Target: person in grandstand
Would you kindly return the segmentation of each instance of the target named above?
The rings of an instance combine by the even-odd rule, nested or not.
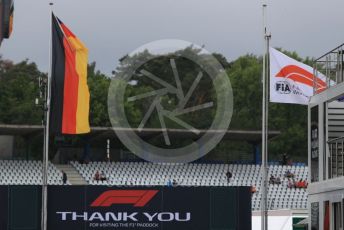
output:
[[[304,180],[301,179],[297,182],[296,187],[297,188],[305,188],[306,189],[308,185],[308,183]]]
[[[287,153],[283,153],[282,158],[282,165],[287,165],[288,163],[288,157]]]
[[[295,186],[293,182],[290,178],[288,178],[288,182],[287,187],[290,188],[294,188]]]
[[[108,180],[107,179],[105,173],[102,171],[101,170],[100,179],[102,181]]]
[[[308,184],[307,180],[304,180],[304,183],[303,188],[307,189],[308,185]]]
[[[252,185],[251,188],[251,193],[253,194],[257,192],[257,191],[256,187]]]
[[[227,183],[230,183],[230,181],[232,177],[232,173],[228,170],[226,173]]]
[[[62,181],[64,185],[67,183],[67,176],[65,172],[63,170],[62,173]]]
[[[292,171],[288,170],[287,170],[284,176],[287,178],[294,178],[294,174],[290,172]]]
[[[94,180],[97,181],[101,180],[100,179],[100,174],[98,170],[97,170],[94,176]]]
[[[272,175],[271,175],[269,180],[269,184],[275,184],[276,180],[276,178]]]

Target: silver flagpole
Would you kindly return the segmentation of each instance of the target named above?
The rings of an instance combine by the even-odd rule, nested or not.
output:
[[[43,181],[42,190],[42,206],[41,229],[43,230],[47,230],[47,195],[48,177],[49,145],[49,135],[50,113],[50,107],[51,89],[51,85],[52,63],[52,20],[52,11],[53,3],[51,2],[49,3],[50,9],[50,27],[49,32],[50,30],[49,51],[49,55],[50,63],[48,72],[47,87],[45,102],[45,116],[44,139],[44,144],[43,167],[43,172],[42,177]]]
[[[271,37],[271,35],[267,35],[265,36],[266,42],[266,73],[265,71],[266,77],[266,95],[265,93],[266,99],[265,98],[266,106],[266,115],[265,130],[266,128],[265,135],[265,141],[266,145],[265,154],[265,167],[266,165],[265,172],[265,193],[265,208],[266,206],[265,213],[265,218],[266,230],[268,229],[268,208],[269,210],[268,201],[268,195],[267,197],[268,191],[268,179],[269,181],[268,174],[268,134],[269,128],[268,130],[269,106],[269,41]]]
[[[263,61],[262,80],[263,89],[262,96],[262,160],[261,171],[262,181],[261,188],[262,192],[261,213],[261,230],[268,230],[268,199],[267,195],[268,191],[268,117],[269,85],[268,69],[269,61],[268,63],[269,47],[269,40],[271,36],[267,34],[266,23],[266,10],[267,4],[263,4],[263,23],[264,45]]]

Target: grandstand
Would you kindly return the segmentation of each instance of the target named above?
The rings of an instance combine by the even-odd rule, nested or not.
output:
[[[42,162],[38,161],[27,161],[5,160],[0,160],[0,185],[42,185]],[[62,172],[57,169],[53,164],[49,163],[48,170],[48,181],[49,185],[62,185]]]
[[[167,182],[175,180],[179,186],[253,186],[257,188],[257,192],[252,195],[252,210],[259,210],[261,206],[261,194],[259,189],[261,182],[260,169],[260,165],[230,164],[198,164],[194,163],[186,164],[172,164],[166,163],[158,164],[146,162],[91,162],[88,164],[82,164],[74,161],[70,163],[89,185],[125,186],[166,186]],[[284,166],[273,164],[269,168],[269,176],[281,177],[281,184],[269,185],[268,198],[269,210],[288,209],[307,209],[307,193],[305,189],[296,189],[287,187],[288,180],[283,176],[288,169],[294,174],[296,180],[302,179],[307,181],[308,175],[308,167],[301,164],[292,166]],[[0,185],[38,185],[42,184],[42,163],[39,161],[26,161],[2,160],[0,163]],[[62,185],[62,173],[54,164],[49,163],[48,181],[50,185]],[[107,181],[95,181],[94,178],[96,171],[105,173]],[[234,175],[228,184],[227,182],[226,173],[229,170]]]
[[[252,210],[259,210],[261,203],[261,194],[259,189],[261,182],[260,169],[260,165],[224,164],[155,164],[147,162],[115,162],[111,163],[101,162],[92,162],[88,164],[80,164],[76,162],[70,162],[90,185],[132,185],[136,186],[141,185],[158,185],[162,186],[167,185],[167,182],[175,180],[178,185],[185,186],[253,186],[257,188],[257,192],[253,194],[252,201]],[[287,187],[288,180],[283,176],[288,169],[295,175],[296,180],[300,179],[304,180],[308,180],[308,167],[302,165],[296,166],[291,166],[271,165],[269,168],[269,176],[273,175],[281,178],[281,184],[270,185],[268,197],[269,209],[307,209],[307,193],[305,189],[291,189]],[[94,176],[97,170],[105,173],[107,181],[95,181]],[[228,170],[233,173],[233,177],[228,185],[226,175],[225,175]]]
[[[109,189],[134,189],[151,188],[168,191],[173,191],[167,187],[175,180],[179,187],[173,190],[178,197],[177,191],[189,190],[194,192],[195,196],[203,195],[210,191],[215,191],[225,189],[248,188],[243,186],[255,186],[256,192],[251,196],[251,200],[246,198],[248,213],[252,214],[252,220],[256,221],[260,213],[262,202],[261,183],[262,185],[259,145],[261,141],[261,131],[228,130],[224,137],[224,141],[242,141],[252,146],[251,150],[236,155],[232,149],[229,155],[225,150],[213,158],[200,160],[196,162],[184,164],[168,163],[151,163],[137,159],[134,154],[124,151],[111,127],[92,127],[87,140],[92,147],[91,156],[86,160],[87,164],[82,164],[76,161],[84,158],[84,141],[74,142],[73,146],[57,143],[58,151],[51,151],[50,155],[53,163],[49,162],[48,184],[57,186],[50,186],[49,191],[56,191],[55,195],[47,195],[60,200],[60,194],[69,192],[77,197],[80,193],[84,194],[89,193],[86,197],[94,197],[93,191]],[[288,210],[293,213],[283,218],[294,218],[296,213],[306,213],[308,192],[304,189],[287,188],[288,180],[283,176],[288,169],[295,175],[295,180],[308,179],[308,167],[303,164],[296,164],[292,166],[283,166],[276,162],[271,162],[269,169],[269,175],[281,178],[281,184],[269,185],[268,192],[268,209],[273,212],[279,212],[272,215],[281,215]],[[5,186],[10,185],[42,185],[42,163],[38,161],[0,160],[0,176],[0,183]],[[26,141],[33,137],[37,137],[43,134],[43,127],[30,125],[2,125],[0,127],[0,135],[7,135],[21,137]],[[31,148],[21,150],[24,154],[19,155],[17,149],[2,153],[2,159],[27,158]],[[109,138],[111,142],[111,149],[109,149],[111,162],[104,161],[104,144]],[[144,138],[159,135],[160,130],[144,130],[139,134]],[[172,130],[173,138],[191,138],[189,133]],[[104,172],[107,181],[97,181],[93,179],[97,171]],[[62,186],[62,170],[67,173],[68,185],[80,185],[78,186]],[[279,135],[280,131],[269,131],[269,140]],[[233,176],[227,184],[226,172],[231,171]],[[233,198],[236,194],[231,194],[230,199],[235,203]],[[66,210],[73,209],[79,205],[75,206],[66,208]],[[200,199],[208,200],[208,196],[204,196]],[[7,144],[5,146],[11,146],[14,142]],[[41,190],[36,188],[38,195]],[[84,187],[85,191],[78,190]],[[196,211],[200,204],[195,206]],[[227,218],[219,218],[223,221]],[[225,165],[224,162],[231,162]],[[176,205],[182,204],[177,202]]]

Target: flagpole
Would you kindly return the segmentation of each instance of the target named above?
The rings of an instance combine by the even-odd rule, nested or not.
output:
[[[51,2],[49,3],[50,9],[50,24],[49,55],[49,61],[50,59],[48,74],[47,83],[47,87],[45,103],[45,116],[44,137],[43,166],[43,170],[42,177],[43,181],[42,186],[42,207],[41,228],[43,230],[47,230],[47,196],[48,176],[48,172],[49,150],[49,135],[50,113],[50,107],[51,89],[51,85],[52,63],[52,30],[51,32],[52,24],[52,11],[53,3]]]
[[[268,88],[269,84],[268,64],[269,52],[269,41],[272,36],[267,34],[266,23],[266,10],[267,4],[263,4],[263,23],[264,45],[263,63],[262,78],[262,83],[263,87],[262,98],[262,161],[261,170],[262,182],[261,187],[262,191],[261,214],[261,230],[268,230],[268,199],[267,195],[268,191],[268,110],[269,92]]]

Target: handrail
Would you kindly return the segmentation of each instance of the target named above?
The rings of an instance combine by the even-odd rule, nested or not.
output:
[[[339,140],[343,139],[344,141],[344,136],[340,136],[342,137],[334,138],[332,139],[327,141],[328,144],[336,142]]]
[[[337,50],[338,49],[343,46],[344,46],[344,43],[342,43],[342,44],[333,49],[320,57],[314,60],[316,62],[325,57],[329,54],[334,53],[333,51]]]
[[[340,83],[344,82],[344,70],[343,65],[344,65],[343,61],[344,55],[344,43],[342,43],[342,44],[333,49],[325,54],[314,60],[313,66],[314,72],[313,71],[314,77],[313,82],[314,94],[317,94],[324,91],[324,88],[319,88],[319,87],[316,83],[319,73],[321,73],[325,76],[327,85],[326,87],[327,89],[331,87]],[[318,93],[318,89],[322,89],[319,91]]]

